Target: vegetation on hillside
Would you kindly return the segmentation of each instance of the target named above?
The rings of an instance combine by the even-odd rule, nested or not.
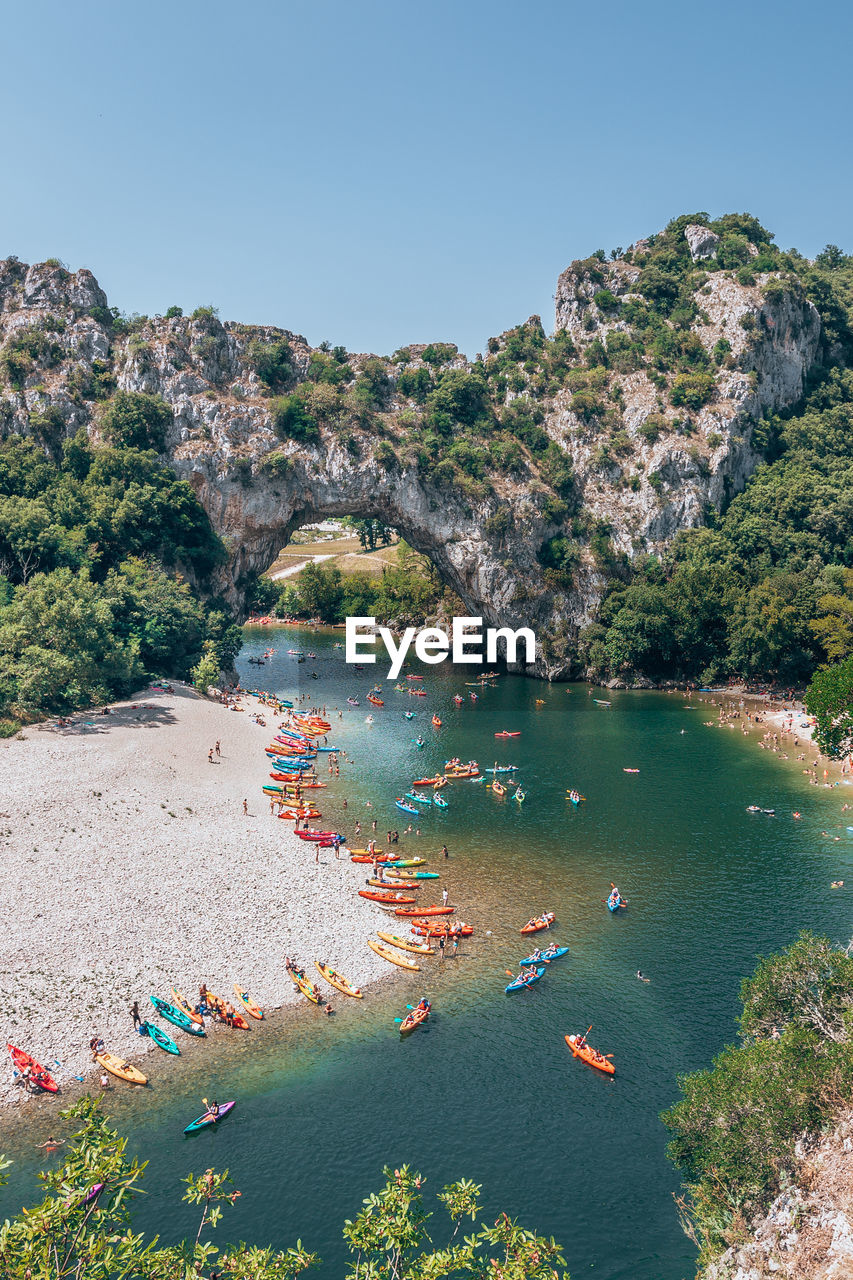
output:
[[[752,1219],[763,1212],[797,1166],[796,1144],[803,1136],[819,1133],[845,1105],[853,1085],[853,958],[824,939],[804,931],[785,952],[760,960],[756,972],[741,985],[740,1045],[726,1047],[715,1059],[711,1069],[680,1077],[681,1100],[661,1116],[673,1135],[668,1154],[687,1176],[686,1197],[681,1203],[685,1227],[698,1244],[705,1263],[727,1247],[745,1239]]]
[[[226,555],[192,489],[159,463],[154,451],[138,446],[142,428],[162,421],[163,409],[152,397],[127,394],[113,405],[110,434],[120,443],[95,446],[82,431],[51,454],[33,440],[13,436],[0,444],[0,715],[9,730],[18,722],[126,696],[153,675],[187,677],[206,651],[216,658],[216,670],[229,663],[241,642],[228,610],[212,601],[203,607],[180,573],[186,569],[202,580]],[[125,430],[136,443],[125,442]]]
[[[49,1276],[54,1280],[104,1280],[109,1277],[143,1280],[187,1280],[224,1274],[236,1280],[291,1280],[320,1262],[300,1241],[286,1251],[241,1243],[218,1245],[210,1239],[225,1213],[242,1198],[229,1176],[212,1168],[185,1178],[184,1202],[195,1207],[199,1220],[195,1238],[170,1247],[133,1230],[133,1198],[140,1194],[145,1165],[127,1155],[127,1140],[109,1128],[97,1102],[88,1097],[63,1113],[63,1118],[81,1123],[60,1166],[41,1175],[45,1198],[0,1227],[0,1271],[7,1280],[29,1280]],[[479,1217],[481,1188],[467,1179],[448,1185],[436,1194],[447,1225],[441,1229],[423,1201],[424,1178],[405,1167],[385,1170],[385,1186],[364,1200],[362,1210],[342,1227],[350,1258],[346,1280],[428,1280],[440,1277],[457,1280],[561,1280],[557,1268],[565,1266],[560,1247],[551,1239],[538,1236],[501,1214],[492,1227],[484,1224],[464,1235],[462,1228]],[[8,1181],[9,1162],[0,1158],[0,1183]],[[101,1183],[103,1189],[87,1203],[89,1192]],[[443,1243],[437,1243],[432,1233],[442,1229]]]
[[[381,625],[405,618],[410,624],[421,625],[437,613],[458,611],[461,603],[446,589],[432,563],[401,541],[397,548],[397,563],[384,564],[381,574],[362,572],[343,573],[337,565],[307,564],[295,577],[278,582],[263,578],[257,581],[253,598],[253,608],[281,617],[318,618],[329,624],[341,623],[349,616],[374,616]],[[372,530],[364,535],[368,541],[374,536]]]

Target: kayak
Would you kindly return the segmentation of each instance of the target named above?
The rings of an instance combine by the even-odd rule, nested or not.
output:
[[[404,798],[415,803],[418,803],[428,805],[432,804],[432,798],[428,797],[421,793],[406,793]]]
[[[443,779],[441,775],[437,775],[430,778],[423,778],[415,780],[414,779],[413,786],[417,787],[430,786],[436,786],[442,783]]]
[[[626,900],[620,896],[616,899],[612,894],[608,899],[606,904],[610,912],[614,913],[627,906]]]
[[[7,1048],[16,1070],[20,1073],[29,1068],[30,1073],[30,1080],[45,1091],[55,1093],[59,1091],[59,1086],[53,1078],[31,1055],[7,1042]]]
[[[360,989],[352,984],[330,966],[321,961],[315,961],[315,966],[323,978],[336,989],[346,995],[356,998],[363,998],[363,994]]]
[[[393,867],[388,869],[387,873],[389,877],[399,881],[416,881],[436,879],[439,878],[439,873],[416,870],[398,869]]]
[[[305,978],[301,978],[297,973],[291,972],[291,976],[294,982],[303,995],[315,1004],[319,1004],[322,998],[319,988],[315,993],[314,987],[317,985],[311,983]]]
[[[521,934],[531,934],[549,928],[555,920],[555,913],[546,913],[525,925],[520,929]]]
[[[537,967],[539,968],[526,970],[505,987],[505,994],[528,987],[541,979],[545,972],[545,967]]]
[[[406,895],[401,893],[395,893],[372,890],[360,890],[358,895],[370,900],[382,903],[392,904],[396,903],[401,905],[408,904],[413,904],[417,901],[415,897]]]
[[[437,715],[433,714],[431,722],[434,727],[442,727],[442,721]]]
[[[264,1019],[264,1012],[249,996],[247,992],[243,990],[239,984],[235,982],[232,987],[246,1010],[253,1018],[260,1020]]]
[[[503,731],[495,733],[494,737],[505,739],[521,736],[521,731]]]
[[[140,1034],[145,1034],[149,1036],[158,1047],[171,1054],[177,1055],[181,1052],[178,1047],[172,1039],[155,1024],[146,1021],[140,1024]]]
[[[95,1060],[109,1073],[129,1083],[140,1085],[147,1085],[147,1077],[136,1067],[113,1054],[105,1052],[96,1055]]]
[[[214,1116],[209,1110],[190,1123],[183,1131],[185,1134],[197,1131],[201,1129],[215,1124],[225,1116],[237,1104],[233,1100],[218,1105],[218,1114]]]
[[[377,930],[377,936],[382,940],[397,948],[410,952],[420,954],[434,954],[433,950],[428,943],[417,943],[409,939],[402,938],[396,935],[386,932]]]
[[[417,908],[401,907],[394,913],[399,916],[414,917],[425,917],[454,914],[455,908],[450,906],[438,906],[434,904],[427,908]]]
[[[421,1024],[428,1018],[430,1011],[430,1007],[428,1003],[426,1007],[417,1007],[409,1012],[402,1021],[399,1028],[401,1036],[408,1034]]]
[[[381,878],[371,877],[365,882],[372,888],[386,889],[395,893],[403,888],[408,887],[409,890],[422,887],[418,884],[409,882],[404,882]]]
[[[367,701],[373,705],[380,706],[384,706],[384,701],[381,699],[371,694],[367,694]]]
[[[570,950],[569,946],[557,947],[552,955],[543,954],[538,957],[530,956],[520,961],[520,966],[536,966],[545,963],[547,963],[564,955]]]
[[[462,937],[471,936],[474,931],[472,926],[465,924],[458,924],[454,926],[449,926],[445,924],[435,925],[414,920],[411,925],[412,932],[420,936],[436,937],[451,937],[455,935]]]
[[[436,807],[443,808],[448,808],[448,803],[443,797],[436,795],[433,799],[433,803]]]
[[[386,946],[382,942],[377,942],[371,938],[367,938],[368,945],[374,952],[387,961],[397,966],[410,971],[419,971],[420,967],[416,962],[408,959],[391,948]]]
[[[608,1074],[615,1074],[615,1065],[609,1060],[610,1055],[604,1056],[587,1045],[580,1036],[566,1034],[565,1039],[575,1057],[579,1057],[593,1067]]]
[[[485,773],[493,773],[491,774],[506,773],[518,770],[518,766],[517,765],[508,765],[504,766],[495,766],[484,770]]]
[[[412,805],[407,803],[401,798],[397,798],[395,801],[396,807],[402,811],[415,816],[420,816],[420,811]]]
[[[208,1006],[216,1011],[222,1021],[226,1021],[226,1001],[222,998],[208,991],[207,996],[207,1002]],[[249,1023],[240,1013],[235,1011],[226,1024],[234,1028],[249,1030]]]
[[[422,858],[411,858],[407,859],[397,859],[394,864],[397,868],[411,868],[426,865],[426,859]]]
[[[150,1000],[156,1010],[161,1016],[189,1034],[200,1036],[205,1036],[203,1021],[200,1016],[195,1014],[191,1017],[181,1009],[156,996],[152,995]]]

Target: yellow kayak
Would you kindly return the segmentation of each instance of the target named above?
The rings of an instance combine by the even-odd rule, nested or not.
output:
[[[108,1052],[96,1055],[96,1061],[109,1073],[129,1083],[141,1085],[147,1084],[147,1077],[135,1067],[124,1060]]]
[[[239,984],[235,982],[233,988],[246,1011],[254,1018],[260,1020],[264,1019],[264,1011],[250,998],[248,994]]]
[[[402,968],[412,971],[419,971],[420,967],[417,963],[408,959],[381,943],[368,938],[368,946],[377,954],[387,961]]]
[[[171,990],[172,999],[176,1007],[182,1012],[192,1021],[198,1025],[204,1027],[204,1022],[203,1017],[196,1012],[178,989],[173,986]]]
[[[323,978],[331,985],[344,994],[356,998],[363,998],[363,994],[360,989],[352,984],[330,966],[315,960],[315,966]]]
[[[386,932],[377,930],[377,937],[397,948],[407,951],[420,954],[429,955],[434,954],[433,950],[428,943],[422,944],[417,943],[410,939],[403,938]]]
[[[311,1001],[316,1004],[320,1003],[322,996],[318,988],[315,990],[316,984],[310,983],[307,978],[303,978],[294,972],[291,972],[291,976],[298,989]]]

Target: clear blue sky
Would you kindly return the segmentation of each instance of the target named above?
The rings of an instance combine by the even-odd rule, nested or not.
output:
[[[214,302],[224,318],[276,324],[359,351],[388,352],[406,341],[451,340],[473,356],[489,336],[539,311],[550,330],[555,277],[572,258],[634,240],[682,212],[750,210],[775,232],[778,244],[814,254],[829,240],[853,250],[850,109],[851,10],[840,3],[624,3],[557,0],[300,1],[145,0],[142,4],[32,0],[6,8],[3,25],[1,253],[32,261],[51,256],[94,270],[114,306],[144,313]]]

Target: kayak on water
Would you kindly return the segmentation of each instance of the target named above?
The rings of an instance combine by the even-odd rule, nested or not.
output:
[[[136,1067],[115,1055],[106,1052],[95,1055],[95,1060],[109,1073],[129,1083],[140,1085],[147,1085],[147,1077]]]
[[[496,738],[506,739],[521,736],[521,731],[507,731],[503,730],[494,734]]]
[[[424,998],[421,1002],[404,1017],[400,1025],[400,1036],[408,1034],[425,1021],[429,1016],[431,1006],[429,1001]]]
[[[209,1109],[183,1129],[183,1133],[187,1134],[215,1124],[233,1109],[236,1104],[235,1099],[221,1104],[217,1104],[215,1113]]]
[[[545,952],[541,952],[538,948],[532,955],[519,961],[521,966],[533,966],[547,963],[563,956],[570,950],[569,946],[553,946],[548,948]]]
[[[203,1024],[203,1019],[199,1019],[202,1025],[192,1019],[180,1009],[159,997],[151,995],[150,1000],[156,1010],[161,1016],[189,1034],[204,1037],[206,1033]]]
[[[7,1042],[7,1048],[17,1073],[22,1075],[25,1071],[29,1072],[29,1081],[45,1091],[55,1093],[59,1091],[59,1086],[50,1074],[31,1055]]]
[[[621,894],[616,885],[611,882],[611,892],[607,900],[606,905],[611,913],[615,913],[621,908],[627,908],[627,902]]]
[[[542,978],[545,972],[544,965],[534,969],[526,969],[505,987],[505,993],[510,993],[530,986]]]
[[[147,1021],[140,1024],[139,1030],[139,1034],[148,1035],[158,1047],[171,1054],[178,1055],[180,1050],[173,1040],[155,1024]]]
[[[436,924],[415,919],[411,924],[411,931],[420,936],[453,938],[455,936],[462,937],[471,936],[474,931],[473,926],[460,922],[453,925],[441,924]]]
[[[411,815],[420,816],[420,811],[410,804],[406,803],[403,799],[398,797],[395,802],[398,809]]]
[[[575,1057],[579,1057],[593,1067],[607,1074],[615,1074],[615,1065],[610,1061],[611,1055],[603,1055],[586,1044],[585,1036],[566,1034],[565,1039]]]
[[[555,915],[552,911],[536,918],[531,918],[525,926],[519,931],[523,934],[531,934],[549,928],[555,922]]]
[[[433,803],[436,807],[443,808],[448,808],[448,802],[444,798],[439,795],[435,795],[433,799]]]

